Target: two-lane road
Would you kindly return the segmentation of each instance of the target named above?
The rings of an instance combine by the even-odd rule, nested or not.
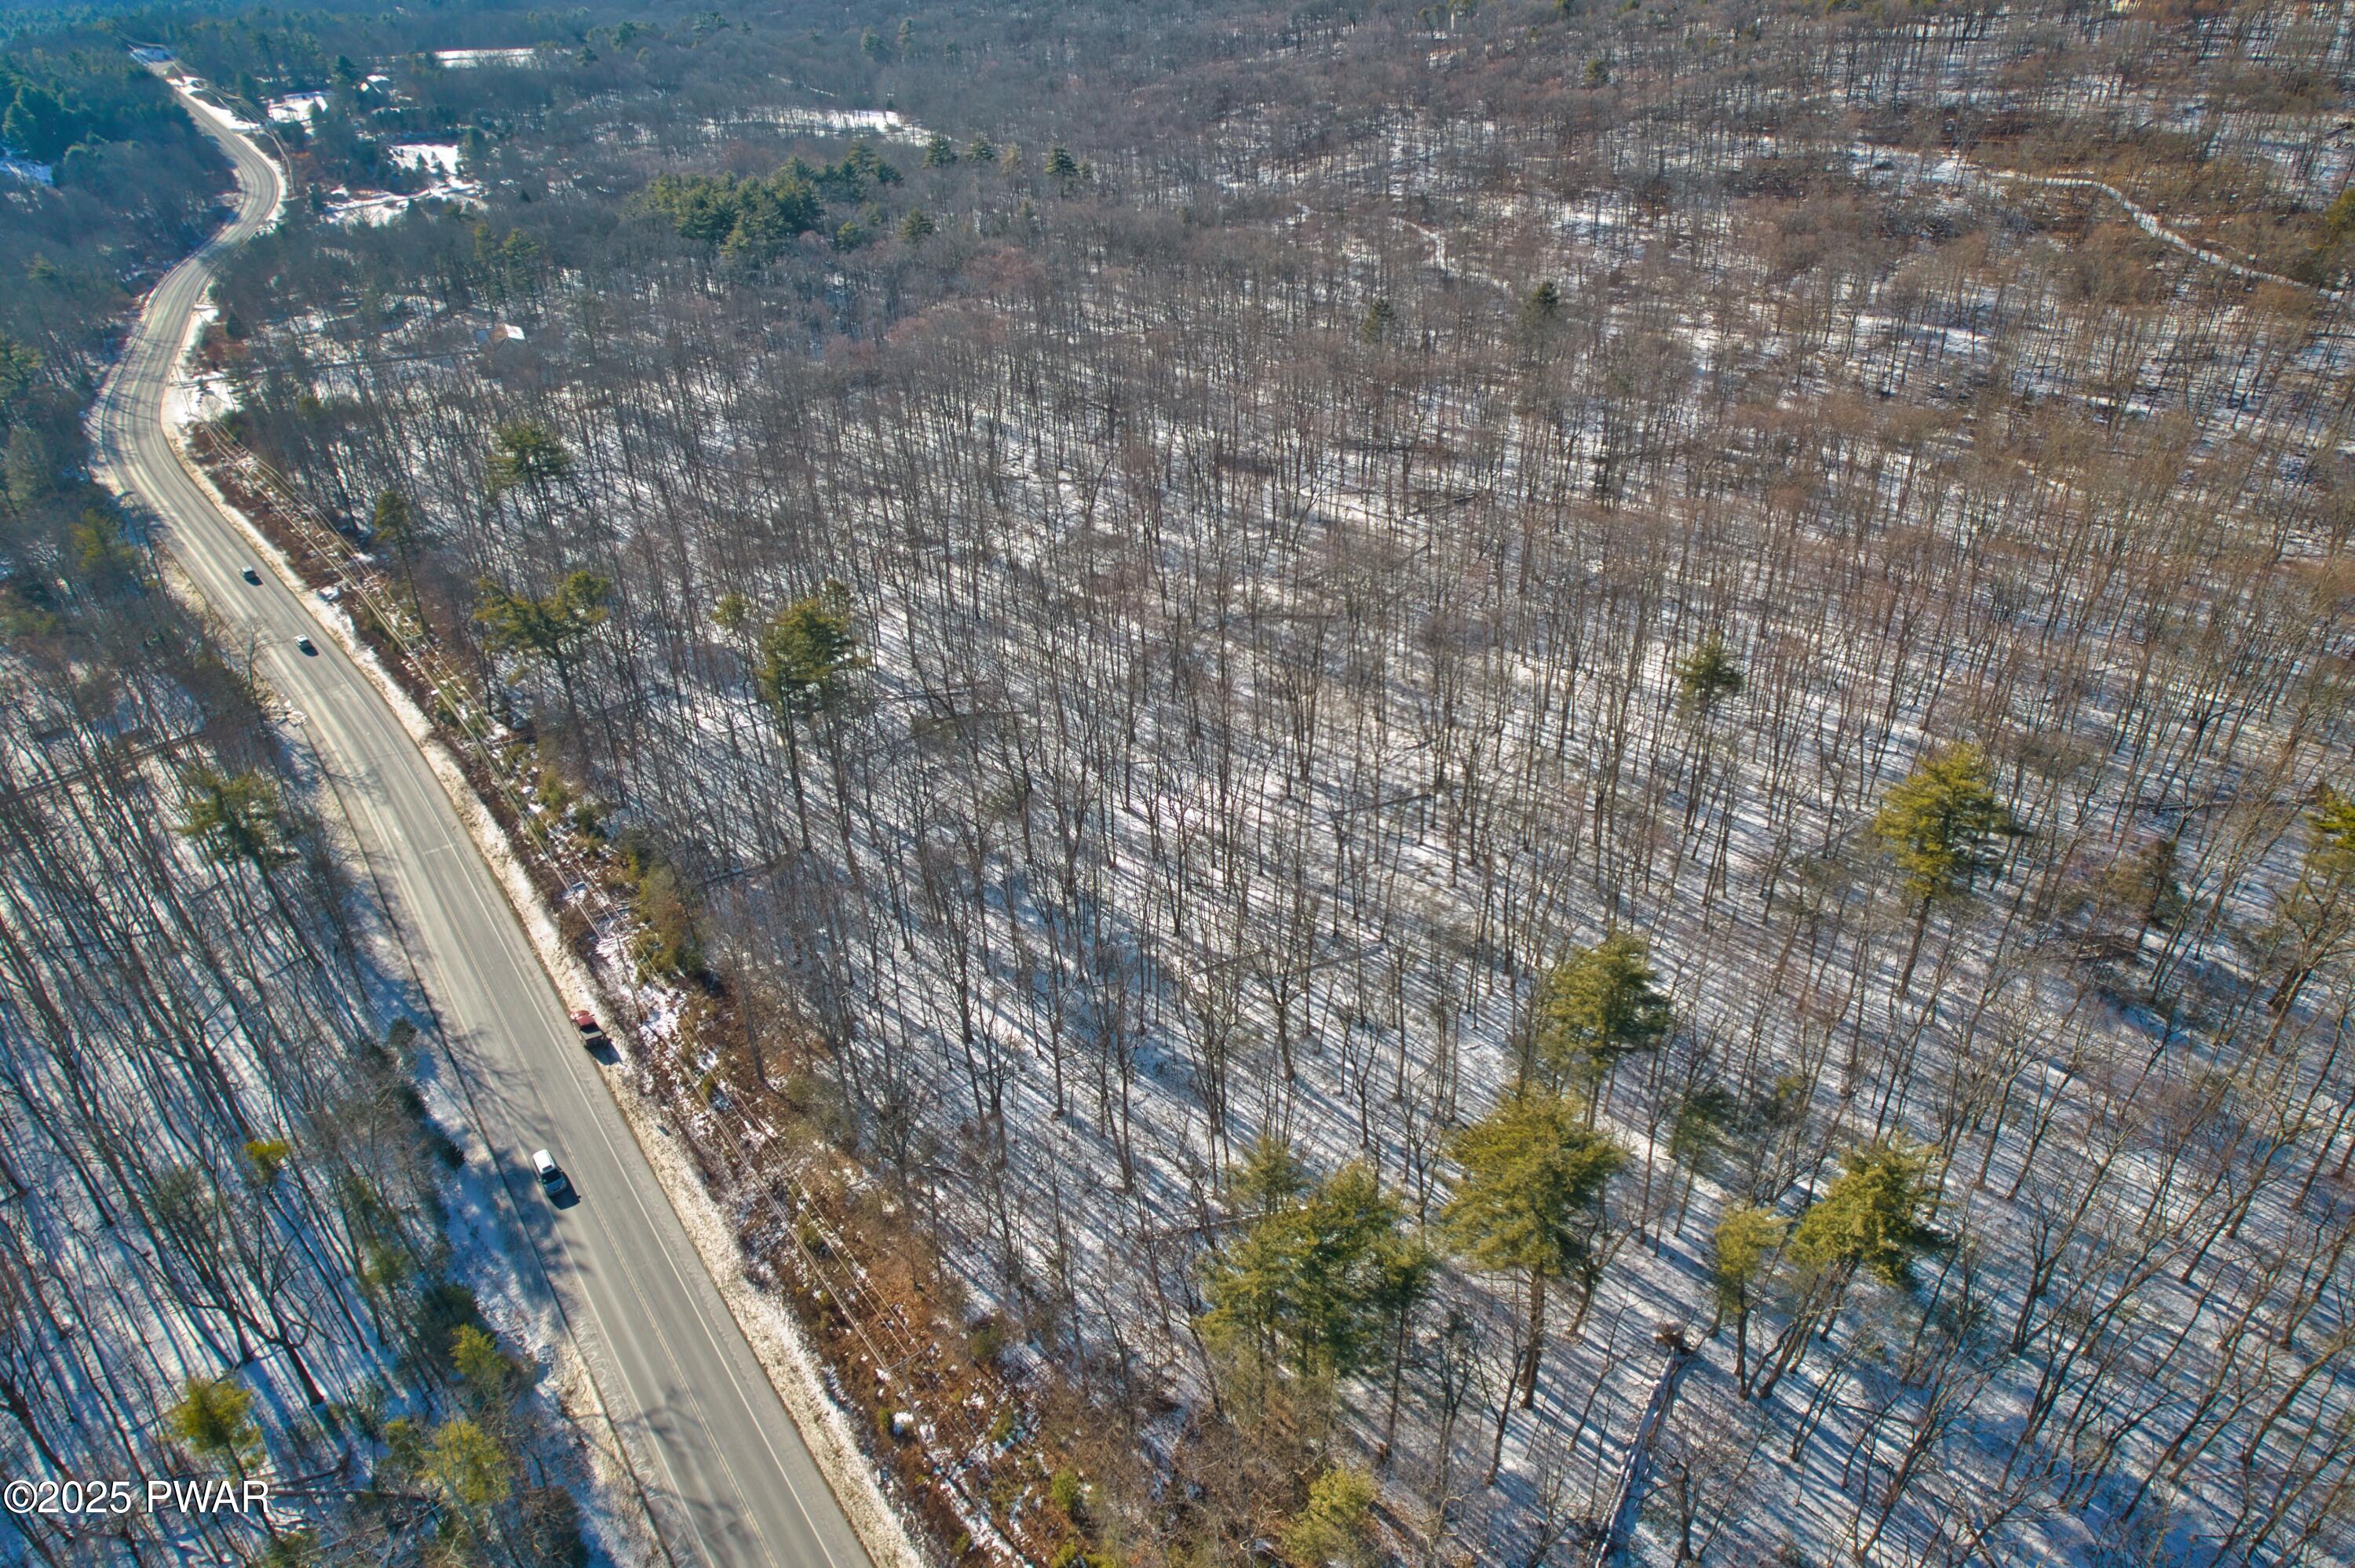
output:
[[[281,198],[279,170],[241,135],[191,110],[235,163],[241,189],[239,217],[163,280],[147,302],[94,417],[102,473],[161,520],[165,543],[216,609],[232,641],[255,646],[261,674],[302,717],[335,783],[473,1087],[485,1135],[605,1405],[629,1446],[669,1558],[678,1564],[780,1564],[796,1568],[866,1568],[868,1555],[718,1291],[572,1027],[520,924],[432,771],[383,698],[273,571],[251,586],[240,575],[256,558],[248,538],[183,468],[164,425],[165,401],[214,258],[263,228]],[[545,1203],[528,1168],[531,1150],[548,1147],[575,1181],[581,1201],[559,1210]],[[308,634],[318,652],[304,655],[294,640]]]

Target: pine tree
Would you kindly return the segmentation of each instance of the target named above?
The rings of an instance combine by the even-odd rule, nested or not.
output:
[[[1865,1272],[1891,1287],[1907,1284],[1914,1259],[1944,1240],[1930,1223],[1934,1203],[1929,1151],[1893,1138],[1861,1146],[1844,1157],[1842,1171],[1793,1226],[1785,1255],[1803,1273]]]
[[[11,427],[22,416],[23,407],[39,378],[43,363],[41,355],[29,345],[0,332],[0,429]]]
[[[1913,1265],[1922,1255],[1947,1244],[1934,1224],[1935,1196],[1930,1151],[1894,1138],[1859,1146],[1843,1158],[1842,1171],[1789,1228],[1781,1249],[1783,1285],[1792,1307],[1791,1318],[1763,1361],[1755,1388],[1745,1392],[1763,1402],[1803,1356],[1808,1344],[1839,1307],[1859,1272],[1894,1288],[1911,1287]]]
[[[1071,153],[1060,144],[1050,146],[1044,166],[1044,172],[1049,176],[1061,182],[1067,186],[1080,178],[1082,171],[1078,163]]]
[[[9,432],[5,459],[5,492],[12,507],[20,512],[27,511],[48,497],[56,488],[56,464],[44,440],[31,424],[19,422]]]
[[[954,143],[944,133],[933,132],[928,140],[922,162],[924,167],[943,167],[955,164],[960,159]]]
[[[2000,840],[2023,831],[1994,789],[1992,770],[1977,747],[1963,744],[1935,749],[1920,761],[1911,775],[1889,789],[1871,828],[1902,874],[1909,893],[1924,902],[1966,893],[1977,874],[2001,865]]]
[[[826,710],[840,698],[843,677],[862,662],[847,588],[831,580],[815,593],[794,600],[779,612],[762,636],[758,680],[762,693],[783,715],[805,718]]]
[[[1520,1376],[1522,1406],[1532,1404],[1543,1341],[1546,1286],[1550,1280],[1574,1278],[1590,1293],[1607,1181],[1625,1164],[1625,1152],[1589,1125],[1588,1114],[1576,1100],[1530,1087],[1507,1097],[1484,1119],[1459,1131],[1449,1142],[1448,1154],[1464,1168],[1443,1213],[1443,1225],[1460,1250],[1478,1268],[1523,1275],[1528,1291],[1529,1340]]]
[[[513,1360],[503,1351],[490,1334],[473,1325],[462,1325],[453,1331],[450,1361],[478,1411],[493,1413],[503,1412],[513,1397],[521,1377]]]
[[[1362,1564],[1372,1562],[1372,1512],[1379,1492],[1371,1478],[1360,1470],[1336,1465],[1312,1480],[1306,1502],[1284,1531],[1282,1543],[1285,1557],[1294,1563],[1324,1565],[1337,1563]]]
[[[540,491],[570,476],[573,464],[570,453],[545,425],[532,419],[501,425],[494,433],[494,449],[489,466],[491,493],[496,497],[519,486]]]
[[[1307,1169],[1286,1142],[1272,1136],[1262,1136],[1236,1165],[1230,1180],[1229,1197],[1238,1213],[1263,1217],[1292,1206],[1312,1183]]]
[[[1722,703],[1741,694],[1744,683],[1744,673],[1727,648],[1721,634],[1712,632],[1676,667],[1678,705],[1689,713],[1705,718]]]
[[[514,1461],[495,1437],[471,1419],[458,1416],[437,1426],[421,1461],[421,1474],[429,1488],[459,1520],[478,1534],[485,1528],[490,1511],[506,1500],[512,1489]]]
[[[795,600],[781,610],[762,634],[755,673],[756,685],[777,716],[787,748],[789,771],[805,843],[810,840],[806,797],[799,754],[798,726],[832,709],[841,697],[846,675],[864,662],[853,620],[849,589],[831,579],[816,592]]]
[[[1412,1269],[1402,1267],[1408,1245],[1400,1235],[1401,1210],[1364,1162],[1353,1162],[1297,1198],[1262,1211],[1233,1244],[1209,1255],[1202,1279],[1209,1308],[1199,1321],[1206,1340],[1249,1353],[1257,1364],[1279,1359],[1302,1379],[1340,1380],[1366,1370],[1404,1305],[1399,1298]],[[1256,1160],[1262,1193],[1292,1190],[1299,1167],[1285,1157]]]
[[[422,534],[408,498],[398,489],[388,488],[378,494],[370,518],[370,541],[389,549],[399,566],[401,580],[413,600],[415,594],[414,568]]]
[[[1657,988],[1644,942],[1630,932],[1614,932],[1593,947],[1577,948],[1548,975],[1538,996],[1533,1040],[1540,1059],[1556,1082],[1565,1078],[1585,1089],[1589,1125],[1595,1110],[1594,1096],[1624,1056],[1656,1048],[1673,1029],[1673,1008]]]
[[[190,1378],[184,1386],[182,1400],[170,1412],[171,1429],[197,1457],[222,1460],[241,1472],[247,1456],[260,1444],[260,1433],[250,1416],[250,1391],[230,1379],[209,1380]]]
[[[609,618],[613,586],[611,579],[583,569],[569,573],[549,594],[542,597],[517,594],[487,577],[477,583],[482,596],[474,618],[485,627],[485,643],[495,652],[520,655],[549,665],[558,676],[569,712],[577,714],[572,676],[587,635]]]
[[[1766,1209],[1736,1203],[1726,1210],[1714,1232],[1711,1273],[1719,1319],[1732,1315],[1735,1334],[1734,1376],[1737,1386],[1747,1390],[1749,1327],[1757,1288],[1765,1282],[1788,1229],[1787,1223]]]
[[[181,773],[182,815],[175,832],[197,842],[208,859],[219,865],[241,861],[260,867],[278,863],[289,856],[285,816],[275,787],[266,776],[250,768],[230,776],[209,764],[198,764]]]
[[[2287,1012],[2312,975],[2334,958],[2355,950],[2355,800],[2326,786],[2318,790],[2315,805],[2307,815],[2308,840],[2296,882],[2276,903],[2270,945],[2282,976],[2268,999],[2275,1012]]]
[[[1905,890],[1917,903],[1915,925],[1896,994],[1908,991],[1934,904],[1966,894],[1978,874],[2002,864],[2001,840],[2025,831],[1994,790],[1992,770],[1977,747],[1961,744],[1933,750],[1906,779],[1890,789],[1870,829],[1900,872]]]
[[[1549,325],[1558,318],[1562,307],[1561,294],[1556,283],[1550,279],[1540,282],[1524,300],[1519,319],[1524,332],[1536,332]]]

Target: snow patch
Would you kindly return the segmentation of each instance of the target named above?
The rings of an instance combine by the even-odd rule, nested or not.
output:
[[[54,186],[53,165],[27,159],[0,149],[0,175],[30,184]]]
[[[325,92],[306,91],[280,97],[264,103],[266,117],[275,124],[306,124],[326,108],[328,98]]]
[[[432,58],[442,69],[459,69],[495,67],[530,69],[540,63],[540,51],[534,47],[499,48],[460,48],[432,51]]]
[[[457,144],[450,143],[409,143],[396,144],[388,149],[388,155],[396,167],[417,172],[432,172],[455,177],[459,169],[460,150]]]

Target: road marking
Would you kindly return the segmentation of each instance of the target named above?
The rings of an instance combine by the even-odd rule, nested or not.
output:
[[[264,217],[249,211],[165,275],[142,310],[142,325],[189,316],[190,326],[177,334],[139,333],[102,389],[93,414],[104,469],[150,504],[157,527],[219,619],[238,628],[290,693],[308,679],[311,700],[291,716],[329,743],[317,747],[323,767],[332,754],[343,759],[332,771],[355,786],[378,844],[402,851],[386,858],[401,905],[446,924],[453,955],[421,942],[421,964],[459,992],[443,1000],[474,1003],[462,1014],[511,1044],[515,1063],[473,1057],[475,1073],[517,1079],[495,1086],[513,1120],[554,1125],[553,1109],[538,1092],[546,1084],[524,1051],[530,1028],[515,1028],[516,987],[485,974],[480,962],[497,955],[542,1004],[527,1004],[542,1040],[570,1059],[578,1048],[569,1033],[557,1042],[552,1012],[561,1001],[505,896],[486,899],[483,882],[495,874],[487,862],[442,859],[458,843],[448,829],[456,808],[391,710],[332,636],[319,638],[317,658],[300,657],[287,644],[321,630],[314,607],[276,571],[259,588],[242,583],[241,562],[258,549],[199,484],[164,426],[162,402],[193,331],[193,311],[208,282],[208,262],[262,227]],[[682,1271],[676,1246],[693,1244],[675,1211],[668,1217],[683,1233],[676,1241],[664,1230],[642,1187],[656,1179],[641,1150],[633,1168],[606,1119],[621,1114],[609,1098],[601,1109],[583,1086],[577,1058],[565,1072],[646,1233],[626,1247],[602,1209],[586,1218],[602,1246],[577,1258],[560,1213],[548,1227],[561,1274],[571,1285],[634,1423],[651,1444],[701,1557],[728,1562],[703,1535],[697,1510],[707,1506],[742,1527],[775,1562],[807,1558],[787,1527],[780,1542],[792,1555],[776,1559],[764,1513],[716,1428],[698,1479],[728,1484],[700,1501],[686,1497],[667,1443],[624,1362],[623,1347],[652,1372],[667,1364],[679,1391],[655,1390],[685,1417],[702,1417],[709,1407],[664,1327],[683,1305],[768,1455],[817,1553],[832,1568],[841,1564],[790,1475],[769,1425],[779,1416],[793,1429],[792,1415],[763,1376],[764,1404],[749,1392],[697,1281],[736,1329],[717,1284],[699,1266]],[[238,138],[227,138],[250,208],[266,196],[275,212],[280,188],[275,167]],[[633,1299],[646,1323],[627,1340],[612,1335],[589,1280]],[[647,1244],[657,1250],[683,1302],[655,1309],[646,1287],[660,1279],[641,1266]],[[443,829],[439,843],[418,850],[396,823],[402,810],[420,810]],[[549,1289],[558,1289],[544,1254],[524,1224],[504,1167],[493,1172]],[[458,912],[470,900],[484,921],[474,944]],[[703,1458],[706,1450],[689,1445],[680,1454]],[[139,405],[155,399],[152,422]],[[162,455],[145,445],[161,435]]]

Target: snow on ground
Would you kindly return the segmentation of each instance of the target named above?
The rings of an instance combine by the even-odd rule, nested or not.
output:
[[[326,194],[322,217],[335,225],[375,227],[397,221],[420,202],[442,201],[464,207],[479,207],[484,205],[484,187],[479,182],[446,175],[424,188],[410,194],[338,186]]]
[[[1085,482],[1102,458],[1011,381],[830,432],[847,452],[832,558],[872,616],[874,705],[849,729],[856,808],[835,813],[815,772],[818,838],[919,913],[911,932],[837,885],[773,879],[789,822],[769,720],[719,650],[682,653],[631,720],[698,768],[628,781],[631,807],[745,877],[714,899],[723,930],[774,935],[777,961],[837,962],[858,1023],[852,1068],[905,1075],[912,1114],[944,1148],[997,1134],[1018,1144],[1008,1198],[964,1185],[941,1194],[958,1231],[990,1236],[994,1202],[1032,1268],[1061,1259],[1118,1314],[1145,1322],[1165,1238],[1238,1140],[1279,1127],[1327,1166],[1363,1153],[1419,1202],[1437,1191],[1433,1130],[1417,1105],[1475,1115],[1505,1079],[1531,973],[1561,945],[1625,918],[1650,934],[1693,1041],[1809,1066],[1804,1087],[1835,1127],[1926,1126],[1932,1086],[1980,1069],[1979,1011],[2016,1017],[2026,1054],[2004,1095],[2084,1097],[2067,1124],[2092,1129],[2116,1108],[2085,1082],[2085,1060],[2110,1063],[2129,1102],[2146,1054],[2167,1075],[2196,1070],[2147,1016],[2081,1007],[2069,961],[1937,925],[1923,952],[1935,1002],[1915,1022],[1920,1070],[1881,1078],[1830,1048],[1898,1024],[1894,959],[1851,849],[1871,801],[1954,717],[1953,695],[1907,652],[1886,670],[1855,665],[1849,607],[1774,577],[1765,517],[1671,514],[1663,524],[1729,550],[1722,599],[1688,603],[1653,578],[1632,521],[1564,518],[1524,556],[1431,517],[1486,488],[1572,482],[1609,451],[1601,428],[1550,429],[1464,387],[1432,392],[1405,430],[1435,450],[1409,487],[1379,483],[1344,441],[1284,456],[1285,483],[1234,479],[1245,500],[1167,483],[1171,514],[1143,516]],[[2053,601],[2028,538],[1982,518],[1936,443],[1867,476],[1844,454],[1840,503],[1943,541],[1968,533],[1986,577],[1947,606],[1974,650],[2011,642],[2088,692],[2064,722],[2059,699],[1972,720],[2009,737],[2079,728],[2112,738],[2134,685],[2198,678],[2185,648],[2139,633],[2113,601]],[[1999,367],[2023,399],[2085,398],[2083,327],[1958,287],[1939,321],[1845,302],[1814,339],[1735,312],[1664,331],[1646,360],[1728,378],[1758,363],[1813,355],[1884,396]],[[1601,1469],[1646,1387],[1651,1321],[1696,1312],[1700,1239],[1720,1194],[1704,1183],[1683,1234],[1623,1249],[1586,1332],[1560,1345],[1543,1406]],[[679,531],[645,456],[696,439],[560,393],[553,402],[642,591],[743,579],[744,564]],[[1746,658],[1806,666],[1770,736],[1796,739],[1750,776],[1725,756],[1692,755],[1670,699],[1672,647],[1617,636],[1659,623],[1741,626]],[[2184,800],[2228,789],[2275,738],[2255,720],[2236,745],[2169,734],[2164,759],[2099,749],[2082,786],[2009,768],[2048,842],[2108,842],[2154,779]],[[410,409],[408,483],[453,515],[470,504],[468,470],[497,401],[461,364],[384,371],[373,389]],[[2162,324],[2143,372],[2222,440],[2257,418],[2232,357],[2178,354],[2187,323]],[[759,378],[729,367],[689,392],[688,426],[761,502]],[[1529,212],[1596,271],[1639,257],[1646,228],[1624,196]],[[1540,588],[1511,601],[1397,600],[1373,564],[1460,550],[1462,582],[1522,575]],[[1140,429],[1136,446],[1208,472],[1232,430],[1259,430],[1253,388],[1221,384],[1226,423]],[[2025,1151],[1958,1132],[1989,1181],[1957,1197],[1991,1236],[2019,1224]],[[2015,1363],[1963,1426],[1950,1458],[1961,1476],[2001,1452],[2034,1391]],[[1764,1505],[1827,1541],[1842,1489],[1792,1463],[1758,1481]],[[985,537],[882,482],[936,465],[997,507]],[[1516,296],[1471,222],[1424,234],[1434,270]],[[1634,1085],[1605,1111],[1647,1196],[1673,1183]],[[1207,624],[1153,619],[1135,583],[1240,583]],[[2195,1295],[2147,1287],[2141,1302],[2189,1366],[2204,1354]],[[2277,847],[2219,916],[2252,927],[2292,863]],[[1627,800],[1588,807],[1610,751],[1663,759],[1630,777]],[[2027,1556],[2067,1553],[2081,1526],[2060,1518],[2016,1536]],[[2230,578],[2193,575],[2172,587],[2212,615],[2237,602]],[[1268,715],[1298,700],[1304,671],[1320,674],[1288,754]],[[1147,691],[1119,745],[1104,741],[1111,693]],[[2190,863],[2218,849],[2222,813],[2185,820]],[[1114,611],[1143,653],[1108,654],[1090,623]],[[1793,1377],[1796,1404],[1837,1393],[1815,1361]],[[1067,384],[1071,403],[1110,405],[1110,373]],[[1508,1472],[1526,1478],[1544,1455],[1517,1425]],[[1993,1279],[1995,1311],[2030,1313],[2015,1280]],[[773,602],[797,586],[783,572],[744,587]],[[984,1280],[996,1266],[984,1241],[959,1263]],[[1827,1432],[1857,1436],[1856,1414],[1836,1400]],[[1970,185],[1967,170],[1930,164],[1923,184]],[[821,920],[795,905],[815,887],[837,904]],[[1567,677],[1550,640],[1585,652]],[[1579,1387],[1601,1391],[1592,1410],[1561,1405]],[[1067,674],[1110,668],[1099,692]],[[2232,963],[2229,931],[2202,961]],[[1697,405],[1711,381],[1674,382]]]
[[[208,90],[203,79],[188,76],[171,78],[173,85],[180,90],[186,101],[195,110],[229,131],[243,134],[259,134],[264,127],[240,116],[206,96]]]
[[[788,130],[816,133],[872,135],[883,140],[922,145],[932,134],[897,111],[886,110],[839,110],[788,107],[760,118]]]
[[[327,94],[318,91],[304,91],[286,95],[269,101],[264,106],[266,116],[272,122],[284,124],[306,124],[325,108],[328,102]]]
[[[432,58],[439,67],[449,69],[463,69],[487,67],[530,68],[542,63],[542,52],[535,47],[495,48],[460,48],[432,51]]]
[[[428,171],[454,177],[459,171],[460,149],[455,143],[407,143],[391,145],[386,154],[397,167],[412,171]]]

